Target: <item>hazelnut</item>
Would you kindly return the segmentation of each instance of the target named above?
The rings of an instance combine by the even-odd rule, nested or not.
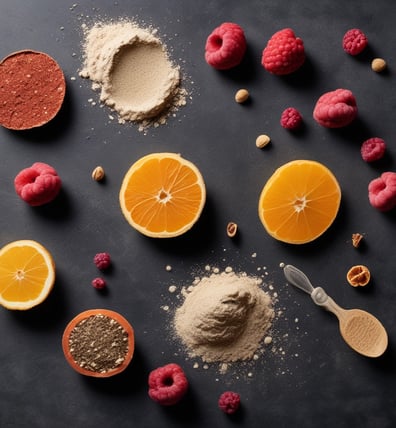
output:
[[[387,66],[386,62],[384,59],[380,58],[376,58],[372,60],[371,66],[372,70],[376,72],[382,72]]]
[[[226,232],[227,230],[227,235],[231,238],[232,238],[236,235],[238,228],[237,224],[233,222],[229,222],[227,225]]]
[[[104,169],[100,166],[98,166],[93,170],[92,175],[92,179],[96,181],[102,181],[105,175]]]
[[[246,102],[249,97],[250,94],[249,94],[248,90],[244,89],[240,89],[236,92],[235,97],[235,101],[238,103],[242,103]]]
[[[363,286],[367,285],[369,283],[371,275],[369,270],[366,266],[362,265],[356,265],[351,267],[347,273],[347,280],[350,285],[354,287]]]
[[[256,147],[258,148],[262,148],[269,144],[270,142],[271,141],[269,136],[264,134],[260,135],[259,135],[256,140]]]

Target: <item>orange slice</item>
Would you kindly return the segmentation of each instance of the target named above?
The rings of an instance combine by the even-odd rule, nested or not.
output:
[[[259,200],[258,211],[260,219],[268,233],[276,239],[287,243],[302,244],[313,241],[325,232],[333,222],[338,212],[341,199],[341,192],[340,187],[335,177],[329,169],[319,162],[307,160],[294,160],[277,169],[267,182],[262,190]]]
[[[119,196],[120,203],[122,212],[130,225],[143,234],[150,237],[165,238],[178,236],[186,232],[194,225],[201,215],[206,199],[206,190],[203,178],[197,167],[189,161],[174,153],[154,153],[145,156],[133,164],[124,177]]]
[[[27,310],[39,304],[45,300],[53,287],[55,280],[55,265],[51,255],[42,245],[35,241],[29,240],[20,240],[9,243],[0,250],[0,304],[9,309],[22,310]]]

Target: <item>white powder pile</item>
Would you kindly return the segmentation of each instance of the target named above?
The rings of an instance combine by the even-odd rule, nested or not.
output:
[[[204,362],[230,362],[251,359],[264,339],[271,325],[274,315],[271,298],[260,286],[262,280],[243,274],[232,272],[215,273],[202,278],[186,291],[184,302],[175,312],[174,327],[177,334],[186,346],[190,356],[200,356]]]
[[[119,123],[132,122],[138,122],[142,130],[152,125],[156,126],[166,123],[166,119],[179,107],[186,104],[186,92],[181,86],[180,68],[172,63],[164,45],[156,35],[155,31],[139,27],[136,23],[128,21],[121,21],[113,23],[98,23],[90,28],[83,27],[85,31],[84,52],[84,64],[79,76],[93,80],[93,90],[100,90],[100,101],[118,113]]]

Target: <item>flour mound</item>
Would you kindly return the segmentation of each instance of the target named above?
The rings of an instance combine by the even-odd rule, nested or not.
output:
[[[128,121],[143,123],[145,127],[154,124],[163,124],[171,112],[177,107],[185,104],[185,92],[181,87],[180,68],[171,62],[165,47],[154,31],[139,27],[136,23],[127,21],[112,23],[98,23],[85,31],[84,64],[79,76],[93,80],[93,90],[100,90],[100,101],[114,110],[118,113],[120,124]]]
[[[174,322],[175,331],[186,346],[190,355],[201,357],[204,362],[229,362],[251,359],[271,325],[274,314],[271,298],[260,286],[261,281],[256,278],[241,274],[224,272],[202,278],[185,297],[183,304],[176,310]]]

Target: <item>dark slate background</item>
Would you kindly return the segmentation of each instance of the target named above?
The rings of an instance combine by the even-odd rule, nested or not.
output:
[[[223,0],[193,1],[172,0],[50,1],[1,0],[0,8],[0,57],[24,48],[47,52],[59,62],[67,78],[67,96],[60,114],[46,127],[21,133],[0,129],[0,244],[19,239],[36,239],[52,252],[57,268],[57,280],[52,294],[41,306],[24,313],[0,310],[0,424],[1,428],[180,427],[343,427],[385,428],[394,426],[396,418],[394,387],[395,369],[395,213],[380,213],[368,204],[367,184],[386,170],[395,170],[395,80],[396,10],[389,0],[370,2],[334,0],[330,1]],[[109,117],[110,111],[88,101],[98,99],[89,82],[80,78],[82,25],[125,16],[157,28],[175,62],[180,64],[192,99],[165,125],[141,134],[134,125],[120,125]],[[257,361],[232,365],[224,375],[214,363],[205,368],[198,360],[190,359],[170,329],[173,311],[180,303],[180,285],[189,285],[207,264],[224,268],[229,265],[253,275],[267,273],[263,278],[278,296],[276,308],[280,313],[273,326],[275,352],[269,350]],[[152,240],[140,235],[126,223],[118,206],[118,192],[124,173],[137,158],[155,151],[178,152],[201,168],[209,198],[199,223],[188,234],[172,240]],[[320,239],[303,246],[285,245],[268,236],[257,217],[257,203],[262,186],[278,166],[295,159],[314,159],[327,165],[338,179],[342,189],[342,205],[335,223]],[[136,353],[130,368],[120,376],[105,380],[85,378],[70,370],[61,351],[61,335],[68,321],[81,311],[99,306],[118,311],[130,321],[136,331]],[[309,297],[286,284],[279,262],[293,263],[305,271],[316,285],[322,285],[340,306],[369,310],[381,320],[389,332],[390,347],[383,357],[372,361],[351,351],[340,337],[336,317],[315,306]],[[217,72],[204,62],[204,44],[209,33],[222,22],[233,21],[244,27],[249,49],[241,66],[229,72]],[[289,26],[304,40],[308,60],[299,72],[282,78],[270,75],[260,66],[261,52],[271,34]],[[42,208],[30,208],[14,192],[13,179],[18,172],[38,160],[54,165],[63,181],[62,193],[54,203]],[[312,119],[313,106],[320,94],[340,87],[352,90],[358,102],[359,118],[347,129],[331,130],[320,127]],[[162,408],[147,397],[147,375],[152,369],[170,362],[181,364],[190,380],[190,392],[183,402],[172,408]],[[107,275],[108,293],[98,294],[89,284],[98,273],[91,260],[96,252],[109,251],[115,264]],[[359,150],[363,139],[379,135],[389,144],[386,159],[372,166],[363,162]],[[340,47],[344,32],[353,27],[361,28],[369,38],[370,47],[359,57],[350,57]],[[285,107],[298,107],[304,118],[305,128],[295,135],[279,127],[279,116]],[[373,277],[366,289],[354,289],[346,283],[346,271],[354,264],[367,264]],[[226,389],[241,393],[242,410],[231,419],[217,408],[217,398]],[[251,91],[251,101],[242,107],[234,102],[235,91],[243,86]],[[388,61],[388,71],[376,75],[370,68],[371,59],[378,56]],[[91,172],[96,165],[103,165],[108,178],[101,185],[92,181]],[[224,232],[229,220],[239,223],[239,238],[231,241]],[[272,144],[263,150],[256,149],[255,138],[262,133],[271,135]],[[350,243],[353,232],[364,233],[364,245],[356,251]],[[177,293],[169,293],[169,285],[178,285]]]

